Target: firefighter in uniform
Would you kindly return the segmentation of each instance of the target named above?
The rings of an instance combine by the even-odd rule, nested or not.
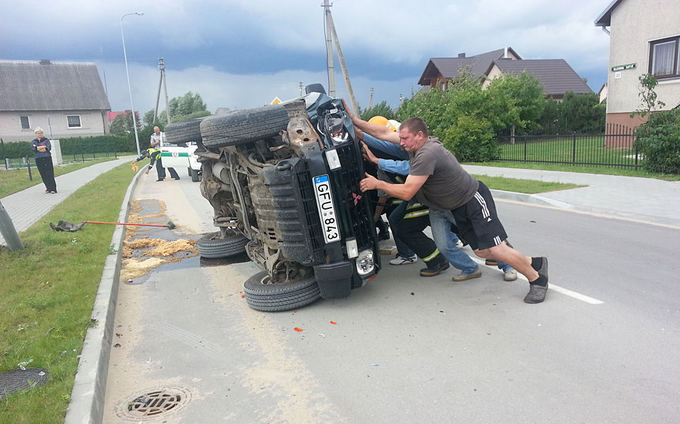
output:
[[[161,158],[161,151],[155,148],[151,147],[142,152],[140,156],[133,161],[133,164],[146,158],[150,158],[150,163],[144,174],[148,174],[155,164],[157,173],[157,181],[163,181],[165,177],[165,170],[162,165]]]

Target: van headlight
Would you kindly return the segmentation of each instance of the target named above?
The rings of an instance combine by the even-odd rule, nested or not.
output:
[[[364,277],[372,273],[375,269],[374,254],[371,249],[367,249],[360,252],[355,261],[356,265],[357,272],[359,276]]]

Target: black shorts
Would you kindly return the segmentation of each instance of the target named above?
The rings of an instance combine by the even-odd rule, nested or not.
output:
[[[503,226],[498,217],[493,198],[488,188],[480,181],[478,189],[472,199],[462,206],[455,209],[452,212],[462,238],[469,243],[472,249],[486,249],[500,244],[508,237]]]

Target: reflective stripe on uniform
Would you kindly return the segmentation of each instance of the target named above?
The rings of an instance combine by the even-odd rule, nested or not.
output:
[[[410,212],[406,214],[405,214],[403,219],[415,218],[427,215],[429,215],[429,209],[425,209],[427,210],[421,210]]]
[[[438,249],[435,249],[435,251],[431,254],[426,257],[422,259],[426,262],[428,262],[434,258],[440,253]]]

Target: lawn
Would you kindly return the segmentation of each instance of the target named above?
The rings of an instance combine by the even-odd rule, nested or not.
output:
[[[75,233],[53,232],[47,224],[61,219],[76,224],[86,217],[97,221],[116,221],[124,196],[133,176],[128,165],[124,164],[104,174],[81,188],[28,229],[19,235],[26,249],[12,252],[5,248],[0,248],[0,339],[0,372],[18,369],[20,363],[30,362],[27,367],[46,368],[51,375],[46,385],[21,393],[16,393],[0,401],[0,423],[63,423],[85,335],[90,323],[91,312],[107,255],[112,251],[110,244],[115,226],[86,225],[83,230]]]
[[[0,168],[0,198],[14,193],[38,184],[42,184],[42,180],[36,167],[32,164],[31,169],[32,181],[29,177],[29,173],[27,168],[19,168],[7,170]],[[64,165],[54,167],[55,177],[98,163],[113,160],[113,157],[105,158]]]
[[[635,149],[629,148],[614,148],[605,146],[605,136],[570,136],[556,136],[550,138],[516,137],[515,144],[505,143],[501,144],[500,160],[507,161],[517,161],[557,163],[584,165],[609,165],[634,168],[636,162]],[[630,142],[630,140],[619,140],[622,136],[608,136],[610,143],[625,144],[624,141]],[[641,165],[642,161],[638,156],[637,165]]]

